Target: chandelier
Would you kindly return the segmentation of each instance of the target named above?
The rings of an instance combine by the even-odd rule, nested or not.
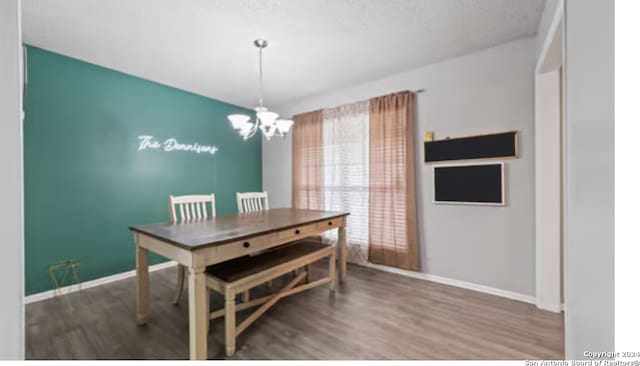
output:
[[[259,128],[264,136],[268,142],[275,134],[282,137],[288,133],[294,122],[292,120],[280,119],[278,114],[269,110],[263,106],[263,97],[262,99],[263,87],[262,56],[262,50],[268,46],[267,41],[263,39],[256,39],[253,44],[259,49],[259,99],[258,106],[254,108],[256,118],[255,122],[251,121],[251,116],[240,114],[233,114],[227,116],[232,126],[245,141],[254,136]]]

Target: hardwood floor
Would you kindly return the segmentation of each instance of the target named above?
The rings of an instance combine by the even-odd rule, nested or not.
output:
[[[534,305],[358,266],[350,265],[348,283],[340,287],[333,296],[324,286],[282,300],[240,336],[235,359],[561,359],[564,353],[562,315],[536,309]],[[151,312],[149,325],[136,326],[134,278],[27,305],[26,310],[26,342],[28,359],[185,359],[188,355],[188,316],[185,296],[180,306],[172,306],[176,268],[151,273]],[[209,359],[224,358],[223,333],[223,319],[215,319],[209,339]],[[222,307],[221,297],[212,294],[212,309]],[[327,264],[322,262],[312,270],[318,276],[326,270]]]

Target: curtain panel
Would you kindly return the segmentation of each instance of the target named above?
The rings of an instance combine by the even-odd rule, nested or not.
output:
[[[369,260],[374,263],[416,271],[420,269],[419,260],[416,219],[415,174],[413,133],[415,100],[414,93],[406,91],[370,99],[369,186]]]
[[[292,132],[292,154],[293,158],[292,167],[293,208],[312,209],[324,210],[324,206],[323,191],[322,189],[323,181],[323,116],[322,111],[315,111],[293,116],[294,124]]]

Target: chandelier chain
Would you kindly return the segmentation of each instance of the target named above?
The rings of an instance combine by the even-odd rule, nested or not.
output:
[[[262,109],[263,107],[263,96],[262,98],[263,92],[263,74],[262,57],[262,53],[263,49],[261,46],[259,49],[259,105]]]

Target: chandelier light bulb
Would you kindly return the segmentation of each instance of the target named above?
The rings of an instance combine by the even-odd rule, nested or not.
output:
[[[281,119],[276,121],[276,129],[277,129],[280,136],[283,136],[287,134],[294,123],[292,120],[285,120]]]
[[[272,127],[275,125],[276,121],[279,116],[277,113],[269,111],[263,111],[256,114],[262,125],[270,127]]]
[[[249,121],[250,117],[246,115],[237,114],[233,114],[235,115],[229,115],[228,118],[231,123],[233,128],[237,130],[241,130]]]

